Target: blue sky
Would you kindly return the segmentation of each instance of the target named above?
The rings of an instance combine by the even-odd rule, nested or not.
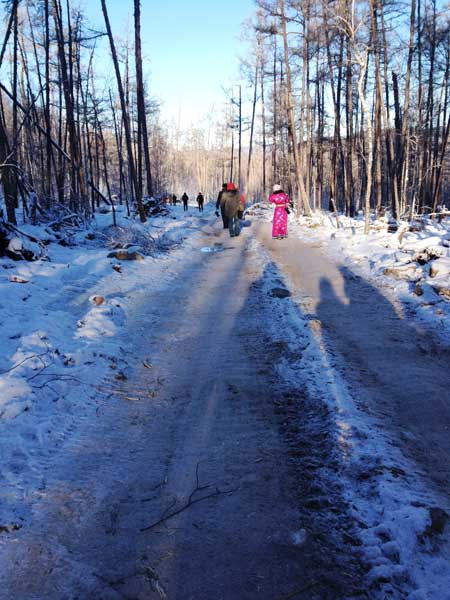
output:
[[[141,23],[145,72],[149,74],[149,86],[151,95],[159,97],[163,102],[163,117],[177,120],[180,109],[183,126],[199,121],[214,104],[219,108],[222,100],[221,84],[229,84],[236,77],[238,70],[238,55],[244,51],[244,44],[239,40],[242,22],[252,14],[255,8],[253,0],[227,0],[220,2],[201,0],[141,0]],[[134,36],[133,23],[133,0],[108,0],[107,4],[113,32],[121,37],[125,37],[127,17],[129,20],[130,36]],[[85,0],[86,12],[93,25],[104,28],[100,0]]]

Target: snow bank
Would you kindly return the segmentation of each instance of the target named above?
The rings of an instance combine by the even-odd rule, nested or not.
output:
[[[365,236],[362,218],[339,217],[339,229],[334,215],[321,213],[311,218],[302,217],[298,219],[290,218],[289,234],[324,247],[335,257],[337,256],[357,274],[372,282],[391,301],[401,307],[407,307],[408,314],[425,323],[441,338],[448,339],[450,328],[450,219],[445,219],[440,223],[426,218],[419,223],[401,223],[396,233],[387,232],[388,219],[374,222],[369,234]],[[271,211],[265,211],[264,216],[267,220],[271,220]]]
[[[48,256],[34,262],[13,261],[7,258],[0,259],[0,432],[1,447],[0,480],[0,526],[12,531],[28,520],[27,502],[21,502],[21,498],[30,498],[46,485],[46,470],[61,448],[75,433],[83,419],[96,419],[98,411],[112,392],[113,382],[117,374],[126,374],[133,356],[132,349],[127,347],[126,327],[136,291],[141,290],[144,282],[151,282],[153,289],[165,283],[173,270],[183,267],[183,253],[189,250],[189,243],[201,235],[203,223],[197,214],[183,215],[181,207],[171,208],[168,216],[153,218],[144,225],[127,218],[124,212],[118,211],[119,229],[111,230],[111,214],[98,215],[88,230],[71,230],[69,247],[51,243],[47,248]],[[145,260],[121,262],[107,257],[115,242],[120,246],[137,244],[145,256]],[[45,228],[22,224],[21,229],[40,239],[49,238]],[[169,247],[174,250],[169,261],[165,252]]]
[[[448,499],[439,497],[429,486],[426,474],[402,454],[391,433],[366,411],[336,366],[336,358],[329,349],[319,321],[311,316],[300,295],[293,294],[292,300],[275,301],[267,325],[271,328],[270,337],[288,346],[285,357],[278,366],[279,377],[290,390],[304,386],[318,408],[325,403],[334,419],[336,453],[341,469],[329,468],[325,462],[321,467],[321,472],[343,490],[361,544],[360,551],[368,570],[366,596],[376,600],[391,598],[414,600],[450,600],[450,572],[447,565],[450,555],[450,528],[444,526],[448,517],[440,506],[448,507]],[[407,233],[408,248],[406,252],[397,236],[378,230],[365,237],[358,221],[342,219],[346,227],[337,231],[330,217],[318,217],[314,220],[303,219],[297,224],[291,223],[289,234],[298,236],[339,256],[356,272],[369,279],[402,310],[413,305],[419,319],[424,319],[443,336],[441,322],[448,333],[449,319],[448,303],[437,295],[430,284],[442,277],[448,284],[447,258],[430,258],[431,263],[441,265],[438,277],[430,277],[429,266],[416,264],[413,255],[445,241],[450,225],[429,224],[420,232]],[[395,265],[401,268],[412,263],[415,269],[421,269],[422,297],[415,294],[415,284],[385,276],[384,270]],[[279,273],[270,273],[271,257],[260,247],[268,275],[265,282],[266,291],[280,284]],[[323,227],[313,227],[321,218]],[[300,522],[299,527],[308,527],[308,523]],[[442,312],[436,315],[437,306]]]

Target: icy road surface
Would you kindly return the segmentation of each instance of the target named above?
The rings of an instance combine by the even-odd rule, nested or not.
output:
[[[108,393],[93,412],[86,411],[66,435],[60,450],[40,465],[46,483],[23,499],[28,515],[19,529],[0,533],[0,599],[5,600],[156,600],[281,600],[291,598],[315,600],[366,598],[449,599],[448,544],[445,514],[450,511],[446,484],[450,469],[449,350],[406,319],[380,292],[317,248],[294,239],[271,241],[269,224],[255,222],[236,240],[205,219],[201,235],[183,251],[182,261],[171,267],[165,285],[154,287],[150,277],[133,296],[124,331],[117,340],[117,360],[126,359],[130,366],[121,378],[112,370]]]

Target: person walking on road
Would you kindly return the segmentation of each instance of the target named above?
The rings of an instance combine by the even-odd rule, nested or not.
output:
[[[240,231],[239,219],[238,214],[241,209],[242,211],[242,203],[241,196],[238,189],[237,190],[234,183],[228,183],[226,191],[223,192],[221,199],[221,209],[223,206],[223,212],[228,220],[228,227],[231,238],[239,235]]]
[[[283,191],[280,184],[275,184],[273,187],[273,194],[269,197],[269,202],[275,205],[273,220],[272,234],[272,238],[281,239],[288,237],[288,219],[290,200],[289,196]]]
[[[204,198],[204,197],[200,191],[197,197],[197,200],[199,212],[203,212]]]
[[[222,188],[223,189],[219,192],[216,204],[216,213],[215,213],[218,218],[219,214],[219,210],[220,208],[220,213],[222,217],[223,223],[223,229],[227,229],[229,225],[228,218],[225,214],[223,205],[221,201],[224,193],[227,189],[227,183],[223,183]]]
[[[189,198],[186,193],[185,191],[182,196],[183,208],[183,209],[185,212],[188,211],[188,202]]]

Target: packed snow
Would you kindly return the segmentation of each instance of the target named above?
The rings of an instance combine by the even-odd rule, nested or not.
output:
[[[1,451],[0,534],[20,529],[27,519],[21,499],[45,492],[45,466],[52,455],[63,449],[64,440],[79,420],[95,414],[100,400],[110,393],[103,380],[113,371],[118,381],[127,377],[126,348],[117,346],[118,335],[125,330],[134,292],[144,285],[164,286],[183,265],[183,256],[194,248],[203,228],[213,223],[213,208],[207,205],[204,217],[193,210],[183,214],[181,207],[171,208],[168,215],[155,218],[142,226],[119,210],[119,229],[111,229],[111,214],[98,215],[88,230],[74,229],[69,247],[50,243],[43,258],[33,262],[0,259],[0,319],[2,344],[0,358],[0,421]],[[345,463],[345,494],[354,514],[365,559],[370,566],[368,578],[381,586],[380,597],[450,600],[450,541],[447,527],[439,525],[441,502],[425,485],[423,474],[407,461],[386,433],[357,406],[348,385],[330,360],[319,327],[295,310],[303,301],[294,294],[288,309],[279,310],[286,326],[271,332],[275,340],[282,330],[291,349],[303,347],[299,359],[284,362],[280,371],[289,384],[306,384],[309,394],[330,405],[339,435],[340,460]],[[404,222],[395,233],[388,233],[387,222],[376,221],[369,235],[364,235],[362,219],[339,218],[339,228],[333,215],[319,215],[311,219],[290,217],[289,234],[324,249],[332,257],[337,257],[380,290],[402,314],[426,325],[448,343],[450,328],[450,221],[423,220],[412,227]],[[251,226],[242,232],[264,265],[270,260],[253,236]],[[272,211],[264,205],[250,209],[249,214],[270,222]],[[43,226],[22,225],[23,230],[37,238],[46,236]],[[116,248],[123,248],[137,260],[120,260],[113,255]],[[278,283],[268,270],[265,284],[269,290]],[[203,254],[221,251],[221,245],[199,248]],[[12,247],[20,249],[22,242],[18,239],[11,241]],[[273,299],[274,307],[280,307],[283,299]]]
[[[189,240],[198,235],[198,218],[194,213],[180,217],[179,209],[173,214],[142,225],[120,212],[119,229],[111,230],[111,214],[98,215],[87,231],[81,229],[73,233],[70,246],[49,245],[45,258],[32,262],[0,259],[0,318],[1,330],[0,379],[1,481],[0,530],[20,528],[26,515],[22,514],[21,498],[45,488],[45,463],[62,446],[67,435],[81,418],[94,414],[101,399],[111,392],[102,382],[113,369],[118,380],[126,377],[126,349],[117,345],[117,335],[126,328],[128,312],[133,302],[133,292],[149,281],[154,289],[168,280],[170,273],[181,261],[180,250],[189,251]],[[143,261],[121,261],[108,257],[109,250],[136,241],[147,241],[148,247],[139,246],[147,255]],[[21,229],[32,236],[47,238],[44,227],[22,225]]]
[[[401,306],[410,318],[414,317],[425,322],[447,340],[450,328],[450,219],[445,219],[439,224],[437,220],[425,219],[409,224],[403,222],[395,233],[388,233],[389,219],[374,222],[370,234],[365,235],[363,220],[340,217],[340,227],[336,229],[336,220],[331,214],[313,219],[301,218],[293,223],[292,232],[306,241],[326,245],[331,254],[342,259],[357,273],[369,281],[373,281],[378,289],[397,305]]]
[[[450,594],[450,535],[447,527],[449,499],[428,488],[425,473],[403,456],[391,435],[358,406],[348,384],[336,368],[317,320],[307,318],[308,309],[300,290],[288,310],[280,308],[278,320],[272,320],[272,337],[288,341],[292,356],[299,356],[298,347],[302,349],[300,357],[283,361],[279,369],[280,377],[289,385],[306,384],[310,396],[327,403],[333,412],[339,441],[340,459],[345,466],[345,481],[341,483],[358,527],[362,553],[369,567],[368,582],[380,588],[380,592],[370,591],[370,598],[407,598],[411,600],[450,600]],[[424,323],[448,345],[450,329],[450,269],[450,220],[439,223],[426,220],[410,232],[408,224],[403,224],[397,233],[388,233],[386,223],[377,222],[369,235],[363,233],[363,220],[340,217],[339,229],[333,215],[319,215],[313,218],[290,219],[289,235],[321,248],[331,257],[339,257],[356,274],[369,281],[386,296],[402,316]],[[251,208],[250,213],[271,222],[271,212],[266,205]],[[405,266],[413,268],[417,275],[413,278],[403,275],[398,278],[395,269],[402,270]],[[280,283],[276,275],[267,281],[268,289]],[[269,265],[270,258],[262,251],[263,260]],[[326,476],[332,478],[336,476],[331,470]]]

